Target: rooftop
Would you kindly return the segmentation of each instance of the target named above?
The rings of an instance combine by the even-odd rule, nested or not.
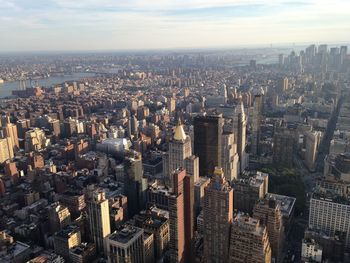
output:
[[[296,198],[288,196],[280,195],[272,193],[268,193],[266,198],[274,198],[280,206],[282,215],[285,216],[290,216],[293,210],[295,204]]]
[[[119,243],[124,244],[128,243],[142,235],[144,231],[143,230],[143,229],[133,226],[127,225],[125,225],[121,227],[120,230],[117,230],[113,233],[109,235],[109,239]]]

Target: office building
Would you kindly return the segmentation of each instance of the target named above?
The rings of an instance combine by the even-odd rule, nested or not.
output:
[[[254,206],[260,199],[264,198],[268,191],[268,174],[263,173],[259,171],[255,174],[243,177],[233,182],[234,196],[234,206],[235,210],[246,213],[252,214]]]
[[[284,237],[284,232],[283,221],[282,217],[281,208],[279,204],[276,200],[272,198],[263,199],[258,202],[254,207],[253,212],[253,218],[260,220],[260,224],[266,226],[267,231],[271,248],[273,261],[276,263],[282,262],[282,252]]]
[[[198,116],[194,118],[194,154],[199,157],[199,172],[200,176],[210,176],[214,172],[214,168],[221,165],[222,134],[223,128],[223,120],[221,116]]]
[[[54,203],[48,207],[48,216],[50,229],[51,233],[54,233],[60,230],[71,223],[71,215],[68,208],[63,205],[59,203]]]
[[[236,107],[235,110],[233,121],[233,130],[235,137],[237,145],[237,151],[239,156],[240,166],[240,173],[242,173],[246,168],[248,164],[247,160],[246,151],[246,136],[247,120],[244,107],[243,102],[241,99],[240,101]]]
[[[296,137],[296,131],[291,127],[277,127],[274,136],[273,141],[274,139],[273,146],[273,160],[274,164],[282,167],[291,168],[293,165],[293,157],[295,153]]]
[[[2,164],[6,161],[10,159],[14,158],[14,154],[12,140],[9,138],[8,137],[0,139],[0,164]]]
[[[305,161],[307,168],[311,171],[315,171],[316,159],[317,159],[318,151],[321,141],[322,134],[320,133],[322,132],[309,132],[305,135],[306,139],[305,156]]]
[[[312,239],[303,239],[302,241],[302,245],[301,258],[302,262],[316,262],[321,263],[322,261],[322,247],[318,244]]]
[[[312,230],[323,231],[325,235],[332,237],[336,235],[342,235],[346,237],[347,247],[349,247],[350,230],[350,202],[345,198],[338,195],[335,195],[330,192],[315,191],[312,196],[310,200],[309,217],[309,228]]]
[[[186,175],[186,171],[183,169],[179,169],[173,173],[173,190],[171,194],[168,198],[169,221],[170,227],[170,242],[169,246],[170,252],[170,262],[175,262],[184,263],[193,261],[192,254],[194,227],[194,196],[193,177]]]
[[[179,121],[176,126],[172,140],[169,143],[169,150],[167,155],[163,158],[164,166],[163,164],[165,177],[167,178],[167,183],[171,185],[172,180],[171,177],[172,173],[179,168],[185,168],[188,174],[192,175],[194,177],[194,181],[197,181],[199,176],[199,159],[192,154],[192,147],[191,140],[190,136],[185,134],[182,124]]]
[[[229,133],[224,132],[222,136],[222,149],[221,166],[223,169],[225,177],[230,183],[238,178],[239,170],[239,157],[237,151],[237,144],[235,143],[235,139],[234,134],[229,132]]]
[[[92,262],[96,255],[96,248],[94,244],[92,243],[82,243],[78,245],[71,248],[69,252],[69,254],[70,262],[75,263],[87,263]]]
[[[145,178],[143,172],[142,157],[140,153],[135,151],[129,151],[127,155],[124,160],[124,189],[125,193],[123,193],[127,196],[128,204],[128,213],[129,217],[131,217],[139,212],[145,208],[146,195],[147,185],[147,178]]]
[[[95,243],[97,251],[100,252],[105,252],[104,248],[104,240],[106,236],[110,234],[110,223],[109,204],[108,199],[106,199],[104,191],[98,189],[90,192],[89,193],[87,205],[88,205],[88,214],[89,222],[90,236],[91,240]]]
[[[71,248],[78,246],[81,242],[81,236],[80,232],[78,228],[74,226],[68,226],[57,232],[54,236],[54,247],[55,253],[62,256],[66,261],[69,261],[70,259],[69,253]]]
[[[134,226],[124,225],[114,232],[110,234],[106,237],[106,242],[108,263],[122,263],[126,262],[135,263],[145,263],[144,246],[144,233],[143,229]]]
[[[229,183],[224,176],[222,168],[216,167],[213,176],[210,180],[209,184],[205,189],[203,212],[203,217],[204,257],[205,262],[227,262],[228,254],[229,256],[230,231],[233,215],[233,191]]]
[[[6,137],[10,138],[13,148],[13,149],[16,153],[17,150],[19,150],[19,142],[18,138],[17,127],[15,124],[11,123],[7,123],[5,127],[4,125],[2,130],[3,134],[3,135],[6,139]]]
[[[288,90],[289,86],[289,82],[287,77],[283,77],[285,78],[281,78],[279,81],[278,86],[278,90],[282,93]]]
[[[271,263],[271,250],[268,238],[266,227],[260,224],[258,220],[242,214],[238,214],[233,220],[231,233],[230,250],[229,260],[226,262],[237,263]]]
[[[256,156],[259,152],[260,134],[261,133],[260,128],[262,120],[263,114],[264,101],[264,97],[263,94],[258,94],[254,96],[253,111],[251,125],[252,130],[251,139],[251,153]]]
[[[25,150],[26,152],[35,151],[39,151],[43,150],[46,146],[46,137],[45,133],[42,129],[36,128],[29,130],[25,133]]]
[[[195,201],[195,211],[197,216],[202,209],[204,204],[204,202],[205,188],[209,185],[210,181],[210,178],[206,177],[200,177],[198,181],[194,183]]]
[[[131,222],[136,226],[142,228],[145,232],[153,234],[154,251],[153,256],[154,254],[155,259],[159,260],[163,257],[164,253],[168,248],[170,239],[170,234],[169,219],[165,217],[158,213],[156,213],[151,210],[147,211],[140,214],[135,215]]]
[[[19,119],[16,123],[18,135],[19,138],[24,139],[25,135],[25,132],[29,130],[30,128],[30,120],[28,119]]]

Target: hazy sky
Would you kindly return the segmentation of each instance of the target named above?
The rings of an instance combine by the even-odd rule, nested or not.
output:
[[[312,0],[308,1],[290,0],[275,1],[271,0],[0,0],[0,51],[37,50],[102,50],[175,48],[256,46],[274,44],[337,42],[350,42],[350,0]]]

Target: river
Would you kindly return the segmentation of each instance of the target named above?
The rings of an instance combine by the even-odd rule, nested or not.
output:
[[[47,78],[39,79],[35,79],[36,83],[38,86],[49,87],[69,81],[78,81],[84,78],[96,76],[96,74],[92,73],[73,73],[73,74],[58,76],[52,76]],[[18,81],[12,81],[10,82],[5,82],[0,84],[0,98],[4,98],[7,97],[12,96],[12,91],[20,88],[20,82]],[[30,82],[28,81],[30,80],[26,81],[26,87],[30,87]]]

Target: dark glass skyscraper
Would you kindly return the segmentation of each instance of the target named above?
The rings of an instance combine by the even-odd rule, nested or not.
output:
[[[199,157],[199,172],[200,176],[210,176],[214,173],[214,168],[221,165],[221,147],[223,120],[221,116],[198,116],[194,118],[194,154]]]

